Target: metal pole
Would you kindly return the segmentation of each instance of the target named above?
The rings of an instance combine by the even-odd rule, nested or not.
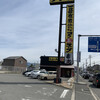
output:
[[[91,57],[90,59],[90,68],[91,66]]]
[[[86,72],[87,70],[87,58],[86,60]]]
[[[83,73],[84,71],[84,62],[83,64]]]
[[[94,37],[95,36],[100,37],[100,35],[79,35],[85,37],[90,37],[88,36]]]
[[[79,78],[79,50],[80,40],[80,36],[82,35],[78,35],[78,43],[77,56],[77,74],[76,81],[78,84]]]
[[[77,57],[77,71],[76,80],[77,84],[79,80],[79,50],[80,38],[81,36],[85,37],[89,37],[89,36],[93,37],[96,36],[100,37],[100,35],[80,35],[79,33],[78,38],[78,44]]]
[[[60,78],[60,59],[61,47],[61,39],[62,27],[62,18],[63,8],[63,4],[61,4],[60,7],[60,21],[59,25],[60,23],[59,28],[59,38],[58,51],[58,60],[57,73],[57,80],[61,79]]]
[[[91,55],[89,55],[90,63],[90,68],[91,66]]]

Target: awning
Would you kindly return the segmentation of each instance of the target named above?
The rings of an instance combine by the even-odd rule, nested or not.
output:
[[[74,66],[72,65],[67,65],[69,66],[65,65],[61,65],[60,68],[69,68],[74,69]]]

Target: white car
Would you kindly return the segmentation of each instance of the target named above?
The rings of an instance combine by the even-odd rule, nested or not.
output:
[[[49,80],[56,78],[56,71],[49,71],[45,73],[40,75],[39,79],[42,79],[40,80],[45,79],[43,80],[51,79]]]
[[[29,77],[31,74],[31,73],[35,72],[33,71],[35,70],[27,72],[26,71],[25,76]]]
[[[42,71],[40,70],[38,71],[33,71],[30,76],[32,78],[39,78],[40,76],[41,75],[45,73],[46,73],[46,71]]]
[[[91,74],[89,78],[89,82],[93,82],[93,76],[95,75]]]
[[[25,76],[27,76],[27,77],[31,75],[31,71],[27,72],[26,71]]]

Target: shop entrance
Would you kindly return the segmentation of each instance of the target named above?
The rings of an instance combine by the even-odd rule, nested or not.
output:
[[[71,77],[71,69],[67,69],[69,68],[65,69],[67,68],[61,68],[61,77]]]

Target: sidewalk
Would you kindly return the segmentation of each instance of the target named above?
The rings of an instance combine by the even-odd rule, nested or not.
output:
[[[54,83],[53,79],[52,81],[45,81],[45,82],[59,86],[66,88],[72,89],[73,88],[74,78],[75,77],[70,77],[72,78],[62,78],[62,82],[60,83]]]
[[[20,74],[22,72],[18,72],[8,71],[0,71],[0,74]]]
[[[95,100],[92,95],[87,85],[82,79],[83,78],[79,77],[79,82],[77,83],[75,83],[75,89],[74,87],[75,91],[75,100]]]

